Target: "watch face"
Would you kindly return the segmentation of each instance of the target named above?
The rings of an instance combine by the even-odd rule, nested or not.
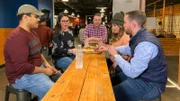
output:
[[[120,56],[119,55],[119,54],[115,54],[114,57]]]

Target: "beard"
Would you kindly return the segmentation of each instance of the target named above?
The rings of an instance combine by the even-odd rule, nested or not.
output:
[[[95,22],[94,27],[98,27],[102,24],[97,23],[96,24]]]
[[[127,35],[132,35],[130,33],[125,31]]]
[[[125,33],[128,35],[131,35],[132,33],[133,32],[129,29],[125,29]]]
[[[29,28],[31,29],[38,28],[38,23],[36,24],[29,24]]]

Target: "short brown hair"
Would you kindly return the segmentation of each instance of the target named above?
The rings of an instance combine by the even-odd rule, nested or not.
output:
[[[125,14],[128,15],[128,18],[130,21],[135,20],[138,24],[140,27],[144,27],[143,26],[145,23],[147,19],[146,14],[143,12],[139,10],[136,10],[128,12]]]
[[[101,14],[99,13],[95,13],[97,14],[94,14],[93,18],[96,16],[100,16],[101,18]]]

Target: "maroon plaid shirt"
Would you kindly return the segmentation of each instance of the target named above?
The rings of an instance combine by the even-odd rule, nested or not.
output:
[[[52,39],[52,32],[50,28],[44,25],[40,25],[39,27],[34,29],[34,30],[38,35],[40,39],[41,44],[44,46],[49,47],[49,45]]]
[[[97,28],[95,28],[93,24],[88,24],[90,25],[87,25],[84,31],[83,40],[84,40],[89,37],[92,37],[101,38],[104,43],[107,41],[107,30],[105,26],[103,25],[101,25]]]

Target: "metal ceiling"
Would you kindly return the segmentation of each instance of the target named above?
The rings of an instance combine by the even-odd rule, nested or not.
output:
[[[64,11],[64,9],[67,9],[70,13],[73,12],[82,14],[86,15],[87,13],[88,15],[96,13],[100,11],[99,9],[96,9],[96,7],[107,7],[107,10],[105,11],[111,11],[112,7],[112,0],[70,0],[67,2],[62,2],[62,0],[55,0],[55,14],[57,14]]]
[[[96,7],[107,7],[106,12],[107,14],[107,12],[111,12],[112,10],[112,0],[70,0],[67,2],[62,2],[62,0],[55,0],[55,4],[54,2],[55,8],[55,14],[57,14],[64,11],[64,9],[66,9],[70,12],[69,13],[75,12],[73,13],[77,13],[81,15],[83,14],[84,15],[91,15],[96,13],[100,11],[99,9],[96,9]],[[157,1],[159,1],[156,4],[156,9],[162,8],[163,6],[163,0],[146,0],[146,11],[150,11],[154,9],[154,7],[153,3]],[[165,0],[166,2],[166,6],[180,3],[180,0]]]

